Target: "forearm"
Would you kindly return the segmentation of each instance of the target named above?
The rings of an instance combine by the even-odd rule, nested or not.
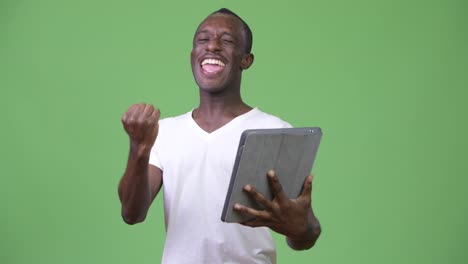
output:
[[[319,222],[311,210],[308,215],[307,227],[305,232],[299,236],[294,238],[290,237],[286,238],[288,244],[292,249],[297,250],[305,250],[309,249],[314,245],[318,238],[321,232],[321,227]]]
[[[131,146],[130,149],[127,165],[124,175],[121,180],[119,186],[119,196],[122,206],[122,216],[125,222],[129,224],[135,224],[144,220],[152,200],[150,190],[148,173],[149,151],[137,146]]]

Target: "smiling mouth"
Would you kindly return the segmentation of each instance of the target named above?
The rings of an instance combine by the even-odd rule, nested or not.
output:
[[[204,59],[201,64],[201,66],[204,72],[210,75],[218,74],[224,70],[225,65],[221,60],[215,59]]]

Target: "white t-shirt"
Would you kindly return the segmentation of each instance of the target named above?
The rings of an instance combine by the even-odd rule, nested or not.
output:
[[[277,128],[292,127],[287,122],[254,108],[248,112],[234,119],[222,127],[211,133],[205,131],[192,119],[192,111],[176,117],[162,119],[159,123],[159,133],[150,155],[150,164],[155,165],[163,171],[163,180],[166,238],[162,262],[171,264],[196,263],[204,264],[211,263],[276,263],[276,253],[274,243],[268,228],[252,228],[233,223],[225,223],[221,221],[221,215],[233,167],[241,133],[246,129],[265,128]]]

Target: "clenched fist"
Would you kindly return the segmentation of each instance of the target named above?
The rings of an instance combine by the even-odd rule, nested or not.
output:
[[[156,139],[158,132],[158,123],[160,115],[159,109],[153,107],[153,105],[141,103],[132,105],[128,110],[122,117],[122,122],[125,130],[129,136],[131,144],[135,146],[142,147],[146,150],[150,150],[154,143]]]

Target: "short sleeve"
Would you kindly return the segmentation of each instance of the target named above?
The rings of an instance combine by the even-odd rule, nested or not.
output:
[[[149,164],[153,165],[157,167],[162,170],[163,170],[163,167],[161,163],[160,150],[161,145],[160,142],[160,136],[159,134],[155,141],[155,143],[152,148],[150,154],[149,160]]]
[[[293,126],[287,122],[283,121],[283,127],[281,128],[292,128]]]

